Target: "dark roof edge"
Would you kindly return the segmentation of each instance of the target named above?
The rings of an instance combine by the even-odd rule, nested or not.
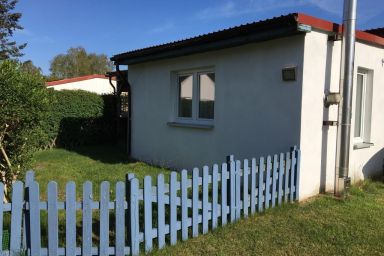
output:
[[[377,36],[384,37],[384,27],[380,27],[382,28],[377,28],[365,30],[365,32],[376,35]]]
[[[302,29],[297,29],[302,25],[307,25],[311,28],[330,33],[342,33],[342,25],[301,13],[292,13],[287,15],[276,17],[270,19],[246,24],[186,39],[155,46],[149,47],[114,55],[111,60],[120,65],[128,65],[169,58],[216,50],[238,46],[246,44],[264,41],[305,33]],[[384,47],[384,38],[368,32],[356,30],[356,40],[375,46]]]
[[[296,13],[252,23],[247,24],[210,33],[182,40],[136,50],[120,54],[115,55],[110,59],[118,64],[126,65],[161,59],[168,58],[220,49],[227,48],[254,42],[258,42],[296,34],[298,34],[297,28]]]

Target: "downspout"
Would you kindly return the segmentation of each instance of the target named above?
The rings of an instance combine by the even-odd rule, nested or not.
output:
[[[113,94],[116,95],[116,89],[112,82],[112,77],[110,74],[109,79],[110,86],[113,88]]]
[[[337,135],[336,156],[335,167],[336,171],[335,194],[337,196],[342,196],[345,194],[346,190],[350,183],[349,172],[349,155],[350,151],[351,129],[352,105],[353,82],[354,74],[355,42],[356,20],[356,14],[357,0],[344,0],[343,26],[342,50],[340,76],[340,94],[342,98],[339,104],[338,111],[338,124]]]
[[[120,78],[122,78],[127,87],[128,97],[128,124],[127,131],[128,129],[127,140],[127,152],[128,156],[131,156],[131,136],[132,132],[131,125],[131,116],[132,110],[131,105],[132,107],[131,100],[131,87],[129,82],[128,81],[128,74],[127,72],[127,77],[124,77],[123,73],[121,72],[119,68],[119,64],[116,63],[116,70],[119,75]],[[118,89],[117,94],[120,95],[120,91]]]

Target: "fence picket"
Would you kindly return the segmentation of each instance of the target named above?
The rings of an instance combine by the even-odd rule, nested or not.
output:
[[[176,244],[177,240],[177,203],[176,205],[177,199],[177,174],[176,172],[172,172],[170,176],[170,184],[169,197],[170,203],[169,201],[170,209],[170,225],[169,229],[170,235],[170,244],[172,245]]]
[[[284,202],[288,202],[289,183],[290,171],[290,153],[288,152],[286,153],[285,164],[284,182]]]
[[[253,214],[255,212],[256,208],[256,172],[256,160],[257,159],[253,158],[251,164],[251,196],[250,200],[251,208],[251,214]]]
[[[208,181],[209,175],[209,170],[208,166],[204,166],[203,169],[203,174],[202,187],[203,191],[202,200],[202,233],[205,234],[208,232],[209,215],[208,204],[208,191],[209,185]]]
[[[236,196],[235,192],[236,184],[236,179],[235,181],[236,175],[235,163],[236,162],[232,161],[230,163],[230,194],[229,192],[230,198],[230,221],[233,222],[235,221],[236,217]]]
[[[108,250],[109,252],[109,202],[110,198],[109,194],[110,186],[109,182],[105,181],[103,181],[100,186],[100,221],[99,226],[100,224],[99,230],[100,228],[99,235],[99,255],[101,256],[105,256],[109,255]]]
[[[222,226],[226,225],[227,221],[228,214],[227,193],[227,183],[228,173],[227,168],[228,168],[226,163],[224,163],[222,164],[221,173],[221,224]]]
[[[124,256],[125,240],[125,218],[124,214],[125,212],[124,205],[124,201],[125,183],[121,181],[116,183],[115,188],[115,195],[116,193],[115,200],[115,246],[116,256]]]
[[[283,186],[284,168],[284,154],[282,153],[280,154],[279,163],[279,168],[278,185],[278,205],[281,205],[282,201],[283,193]]]
[[[236,196],[236,203],[235,201],[236,207],[236,219],[237,221],[240,217],[241,211],[241,163],[238,159],[235,164],[236,164],[236,176],[235,174],[236,180],[236,186],[235,190]]]
[[[295,174],[296,156],[294,149],[292,152],[291,150],[291,164],[290,171],[291,169],[290,176],[290,186],[289,190],[290,196],[290,201],[293,202],[294,198],[294,186],[295,178],[294,180]]]
[[[82,200],[83,204],[82,225],[82,255],[91,255],[92,253],[92,196],[93,198],[92,189],[92,184],[90,181],[86,181],[83,185],[83,196]]]
[[[212,227],[212,229],[215,229],[217,227],[218,211],[218,165],[215,164],[213,167],[212,176],[212,219],[211,223]]]
[[[270,202],[271,198],[270,187],[271,189],[271,171],[272,167],[271,162],[271,156],[268,156],[267,158],[267,162],[266,167],[267,167],[266,171],[265,186],[265,208],[268,209],[269,207]]]
[[[13,191],[12,196],[12,202],[11,219],[11,223],[10,252],[13,253],[19,253],[21,250],[21,225],[22,217],[23,199],[22,194],[23,196],[23,183],[19,181],[17,181],[13,184],[12,191]]]
[[[158,222],[157,226],[158,246],[161,250],[165,245],[165,211],[164,190],[164,175],[160,173],[157,177],[157,212],[158,210],[157,217],[158,217],[157,222]]]
[[[272,182],[272,193],[271,197],[272,203],[272,208],[274,208],[276,203],[276,199],[277,179],[278,175],[277,171],[278,167],[278,156],[276,155],[274,155],[273,160],[273,165]]]
[[[66,185],[66,205],[65,203],[66,211],[66,246],[65,255],[68,256],[76,256],[76,186],[74,182],[68,182]]]
[[[188,177],[187,170],[182,170],[181,175],[181,218],[182,240],[184,241],[188,239],[188,219],[189,221],[188,212],[188,185]]]
[[[258,185],[258,212],[262,212],[263,210],[263,206],[264,198],[263,194],[264,186],[264,180],[263,173],[264,175],[265,166],[264,157],[261,157],[259,161],[259,168]]]
[[[151,251],[152,249],[153,244],[152,237],[152,181],[151,176],[146,176],[144,179],[144,228],[145,248],[145,252],[147,253]]]
[[[243,169],[243,213],[244,217],[248,217],[248,209],[249,205],[248,194],[248,183],[249,171],[248,160],[246,159],[244,160]]]
[[[29,202],[30,219],[30,223],[31,239],[30,237],[31,245],[31,255],[35,256],[41,255],[41,237],[40,214],[39,185],[37,182],[33,182],[30,184],[29,191],[29,197],[30,201]]]
[[[295,189],[295,200],[299,201],[299,195],[300,195],[299,191],[300,185],[299,187],[300,177],[300,172],[301,156],[301,152],[300,150],[296,150],[296,172]]]
[[[129,180],[130,184],[130,198],[129,203],[130,203],[129,207],[131,220],[130,218],[130,232],[131,236],[130,247],[131,255],[139,255],[140,250],[139,245],[140,245],[139,234],[139,183],[138,179],[134,178],[133,178]]]
[[[192,233],[193,237],[197,237],[198,236],[199,210],[198,206],[199,198],[199,170],[196,168],[193,169],[192,186],[192,194],[193,192],[192,199]]]
[[[58,210],[57,199],[58,201],[57,194],[57,183],[53,181],[52,181],[48,183],[47,191],[48,209],[48,252],[49,256],[53,256],[58,255],[58,245],[59,247],[58,238]]]

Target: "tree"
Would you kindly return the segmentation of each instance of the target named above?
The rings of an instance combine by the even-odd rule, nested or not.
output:
[[[30,73],[40,74],[41,76],[42,72],[42,71],[40,67],[35,66],[31,60],[26,60],[28,61],[22,62],[20,67],[22,71]]]
[[[45,87],[45,83],[42,75],[35,72],[24,72],[21,64],[14,61],[0,61],[0,180],[5,186],[6,199],[9,195],[9,189],[14,180],[28,168],[34,152],[39,146],[41,140],[44,135],[40,125],[46,117],[49,112],[50,100],[48,91]]]
[[[19,29],[23,29],[18,23],[22,13],[12,12],[16,6],[17,0],[0,0],[0,60],[3,60],[12,58],[16,58],[22,56],[21,50],[25,48],[26,44],[17,45],[16,42],[10,39],[13,35],[14,31]]]
[[[105,54],[98,55],[94,53],[88,54],[83,47],[78,47],[76,48],[70,48],[66,54],[60,54],[54,57],[50,64],[51,77],[54,77],[60,79],[68,78],[92,74],[103,74],[109,71],[111,71],[113,66],[112,63]]]

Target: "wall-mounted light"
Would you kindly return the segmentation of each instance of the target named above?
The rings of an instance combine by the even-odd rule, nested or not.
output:
[[[287,67],[282,69],[282,77],[283,81],[296,81],[296,67]]]

